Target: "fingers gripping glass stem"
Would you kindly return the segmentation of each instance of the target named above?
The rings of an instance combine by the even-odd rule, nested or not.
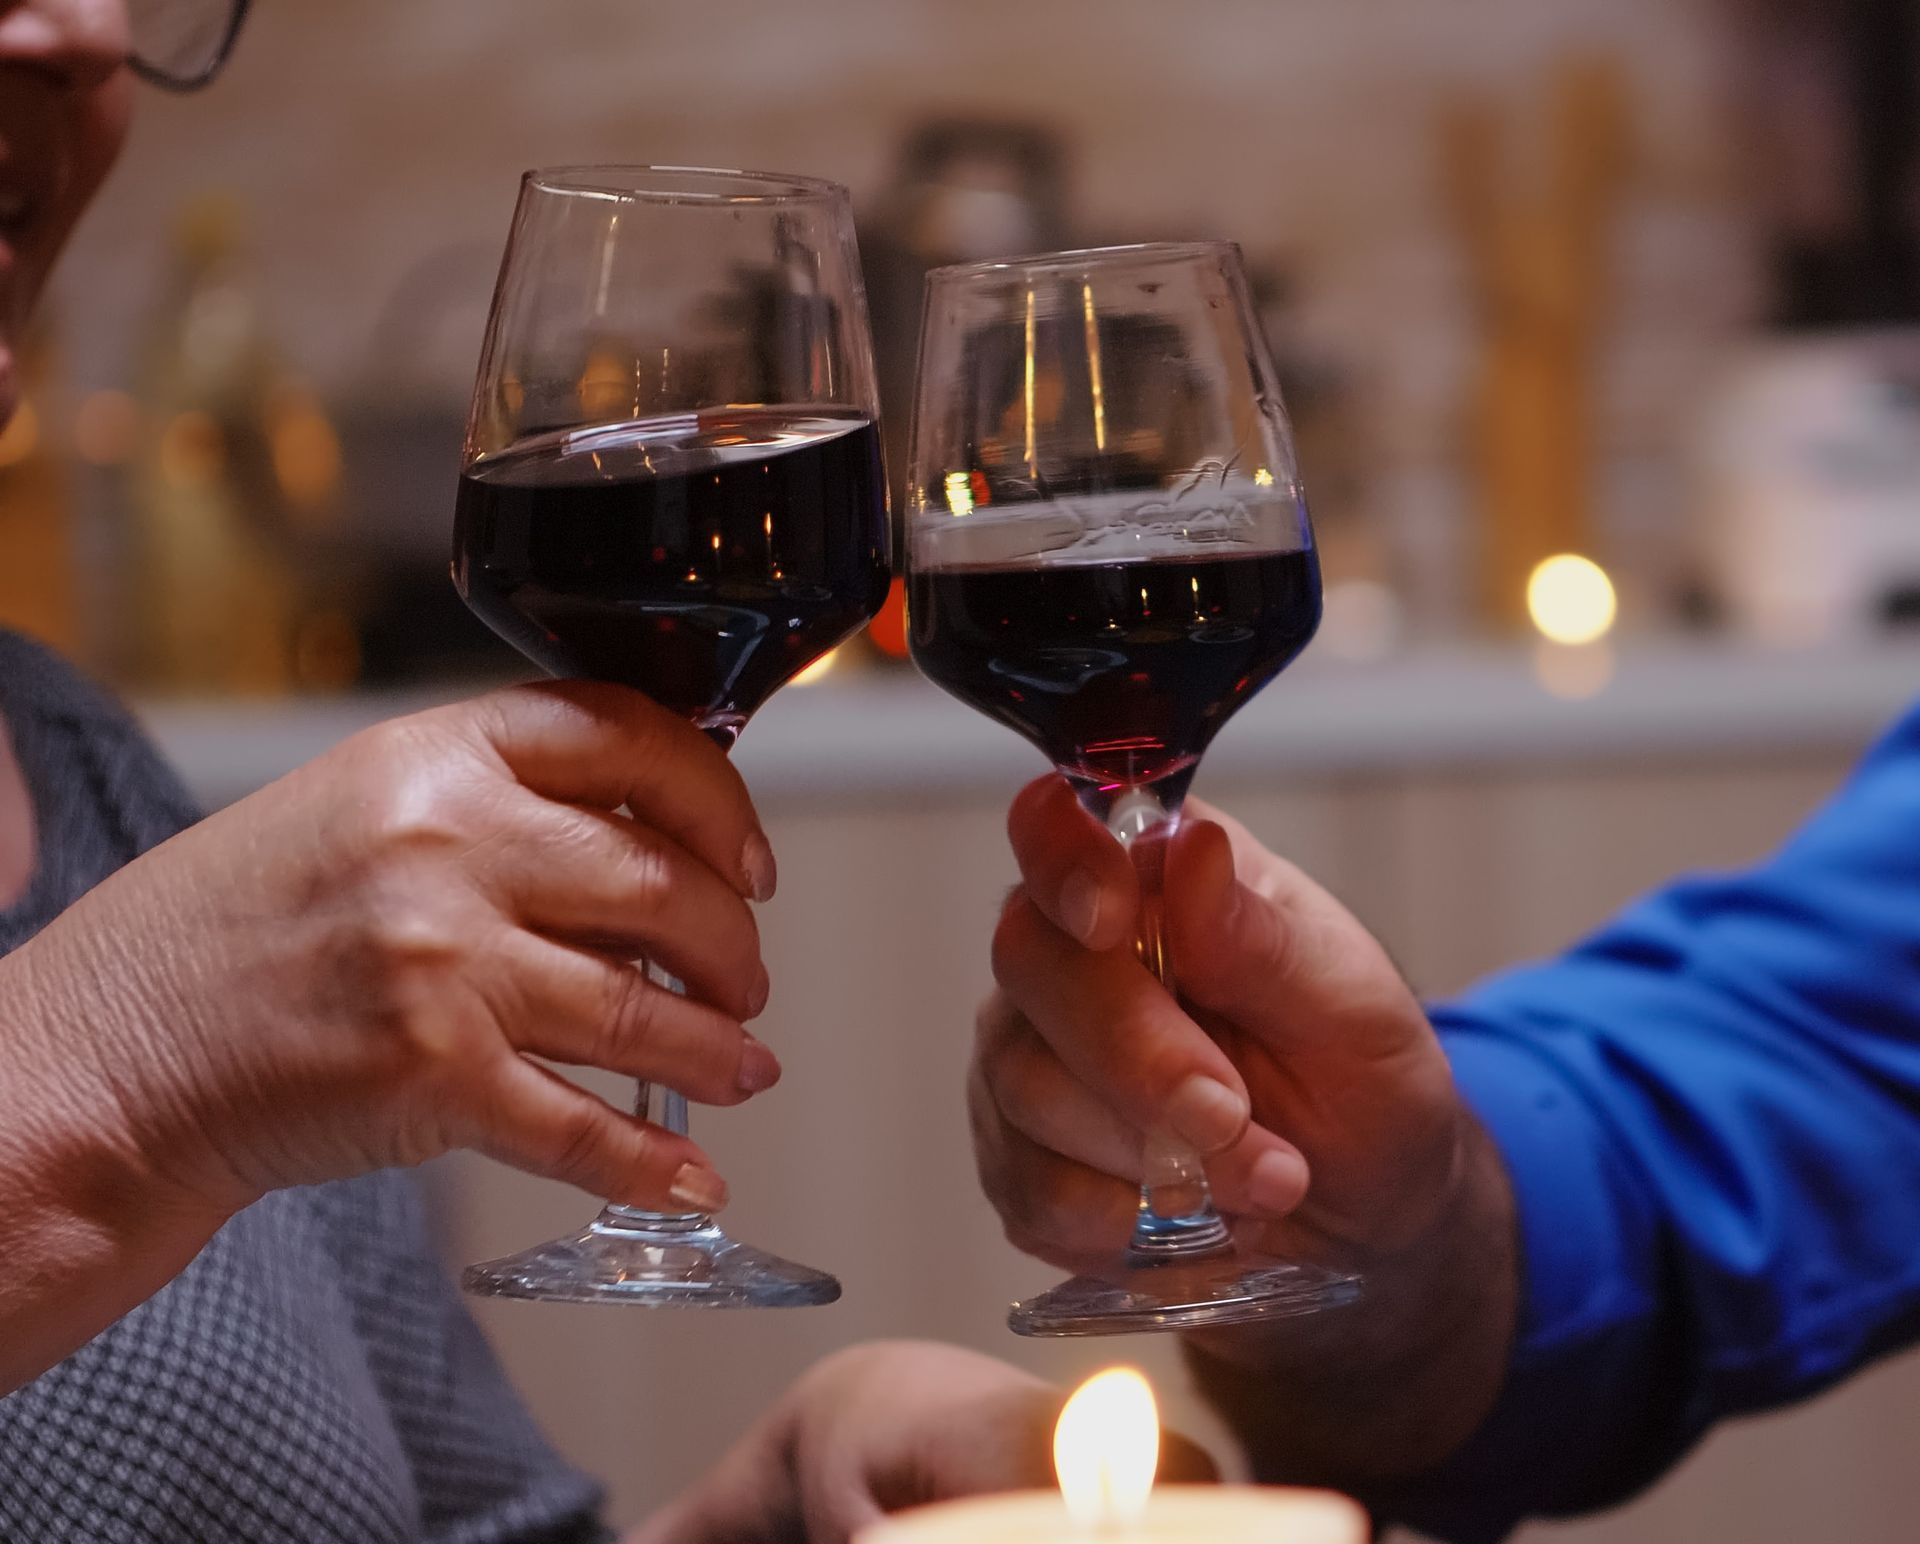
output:
[[[638,1117],[676,1136],[689,1136],[689,1115],[685,1096],[670,1088],[643,1080],[637,1083],[634,1110]],[[711,1220],[706,1213],[698,1211],[664,1213],[612,1203],[603,1210],[601,1224],[654,1229],[677,1226],[688,1231],[709,1225]],[[636,961],[636,968],[641,969],[654,984],[679,995],[685,995],[685,984],[652,962]]]
[[[704,1211],[659,1212],[611,1203],[583,1230],[512,1256],[468,1267],[461,1278],[466,1291],[482,1296],[712,1308],[809,1306],[836,1301],[841,1287],[832,1276],[732,1241]],[[637,1087],[636,1114],[678,1136],[688,1135],[687,1101],[682,1093],[643,1081]],[[683,994],[683,984],[653,963],[635,962],[656,985]]]
[[[1201,1257],[1230,1248],[1230,1234],[1213,1204],[1202,1160],[1192,1146],[1166,1128],[1147,1135],[1140,1206],[1129,1254],[1142,1262]],[[1140,898],[1135,953],[1172,996],[1178,997],[1165,921],[1164,872],[1167,847],[1178,829],[1185,777],[1164,797],[1150,786],[1134,787],[1114,797],[1111,790],[1092,788],[1082,798],[1128,852],[1138,880]]]

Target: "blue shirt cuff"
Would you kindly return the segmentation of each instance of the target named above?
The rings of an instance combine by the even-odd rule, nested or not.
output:
[[[1505,1385],[1492,1416],[1443,1468],[1384,1500],[1387,1514],[1439,1537],[1471,1544],[1503,1538],[1524,1516],[1579,1510],[1611,1500],[1645,1481],[1631,1454],[1620,1452],[1622,1436],[1643,1424],[1630,1415],[1646,1397],[1647,1339],[1657,1332],[1657,1311],[1637,1282],[1659,1279],[1645,1258],[1657,1248],[1656,1225],[1601,1119],[1536,1038],[1509,1035],[1481,1024],[1467,1010],[1443,1009],[1434,1014],[1461,1093],[1502,1154],[1514,1192],[1521,1274],[1521,1312]]]

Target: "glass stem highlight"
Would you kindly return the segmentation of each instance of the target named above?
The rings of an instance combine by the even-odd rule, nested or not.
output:
[[[1191,770],[1161,780],[1158,784],[1119,789],[1079,784],[1083,804],[1106,824],[1133,862],[1140,892],[1140,919],[1135,941],[1136,954],[1173,997],[1178,998],[1167,933],[1164,900],[1164,868],[1168,846],[1177,829]],[[1202,1161],[1192,1147],[1166,1130],[1148,1134],[1144,1152],[1144,1178],[1129,1256],[1137,1264],[1198,1258],[1231,1247],[1229,1231],[1213,1204]]]
[[[596,1227],[651,1232],[694,1232],[709,1226],[712,1219],[705,1213],[662,1213],[616,1204],[607,1205],[596,1222]],[[636,1086],[635,1115],[678,1136],[687,1136],[689,1126],[687,1102],[683,1094],[660,1085],[641,1080]],[[685,993],[682,983],[650,962],[635,962],[655,984],[675,993]]]

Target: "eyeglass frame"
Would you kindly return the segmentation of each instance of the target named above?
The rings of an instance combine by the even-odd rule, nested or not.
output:
[[[210,84],[227,64],[251,7],[252,0],[228,0],[230,12],[227,24],[218,46],[207,63],[190,76],[167,70],[144,59],[135,51],[128,55],[127,64],[139,78],[160,89],[179,94],[194,93]]]

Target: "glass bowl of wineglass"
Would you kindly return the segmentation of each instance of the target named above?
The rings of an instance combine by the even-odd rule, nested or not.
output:
[[[1129,852],[1142,883],[1138,957],[1177,996],[1160,904],[1160,864],[1202,754],[1233,713],[1298,656],[1319,624],[1322,591],[1312,532],[1272,364],[1256,326],[1238,248],[1224,243],[1172,243],[1062,253],[936,269],[927,282],[905,511],[911,652],[920,669],[943,689],[1032,741]],[[1112,1262],[1013,1308],[1010,1325],[1024,1335],[1079,1335],[1231,1324],[1305,1314],[1352,1301],[1358,1279],[1321,1263],[1265,1257],[1242,1244],[1212,1204],[1200,1159],[1166,1132],[1142,1133],[1145,1181],[1132,1241]]]
[[[770,694],[868,622],[887,595],[889,527],[871,346],[848,195],[835,184],[804,178],[687,168],[590,166],[532,171],[523,180],[478,367],[456,505],[453,572],[461,597],[495,632],[552,675],[624,683],[685,716],[727,749]],[[465,1288],[482,1295],[707,1307],[793,1306],[833,1301],[840,1287],[831,1276],[734,1242],[704,1213],[659,1214],[614,1204],[583,1230],[465,1272]],[[684,1135],[686,1101],[673,1091],[641,1085],[639,1114]]]

